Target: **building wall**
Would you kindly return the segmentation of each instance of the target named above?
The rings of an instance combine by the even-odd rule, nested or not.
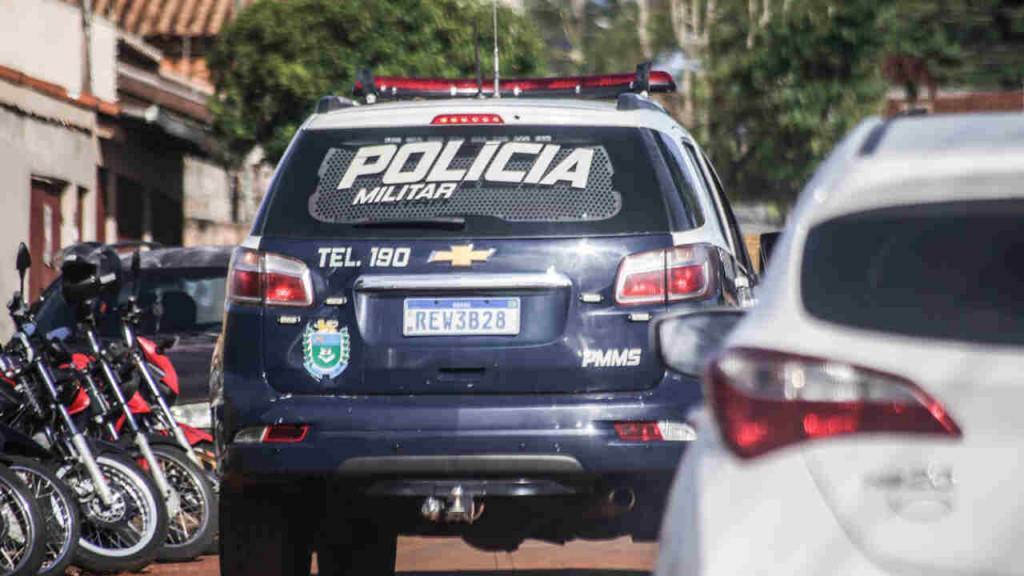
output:
[[[70,244],[77,239],[90,240],[95,238],[95,227],[84,226],[81,232],[77,230],[78,217],[77,212],[79,187],[87,191],[82,204],[86,209],[83,222],[89,218],[88,206],[95,204],[95,179],[97,159],[95,137],[89,133],[33,117],[8,108],[0,108],[0,203],[4,211],[4,224],[0,229],[0,296],[5,302],[17,287],[17,277],[14,271],[14,260],[19,242],[28,242],[31,184],[32,177],[56,181],[61,189],[61,213],[63,221],[60,232],[62,245]],[[0,338],[5,339],[9,337],[13,328],[7,314],[0,314]],[[54,107],[66,106],[71,117],[76,110],[71,105],[51,102]],[[0,95],[10,85],[0,85]]]
[[[96,111],[80,100],[85,82],[84,34],[79,8],[56,0],[0,0],[0,65],[8,71],[0,80],[0,203],[4,210],[4,224],[0,229],[0,297],[5,301],[18,284],[14,264],[18,244],[29,239],[32,178],[44,179],[60,196],[60,244],[57,249],[77,241],[96,239],[96,168],[101,164]],[[95,16],[91,21],[91,93],[102,102],[116,101],[116,30],[110,22]],[[13,328],[6,314],[0,314],[0,339],[9,338]]]
[[[69,94],[77,95],[83,92],[84,64],[83,51],[84,39],[79,8],[57,0],[0,0],[0,64],[65,88]],[[112,101],[116,100],[116,30],[110,22],[95,16],[92,20],[92,93],[101,100]]]
[[[190,155],[186,155],[183,162],[185,226],[183,244],[187,246],[206,245],[230,245],[240,243],[248,233],[248,225],[235,221],[239,213],[232,200],[232,175],[223,167],[211,160]]]

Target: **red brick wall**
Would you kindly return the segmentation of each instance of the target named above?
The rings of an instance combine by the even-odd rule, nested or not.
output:
[[[962,94],[953,94],[945,95],[940,92],[935,102],[919,101],[915,106],[937,113],[1000,112],[1024,112],[1024,92],[981,92]],[[885,116],[894,116],[908,107],[902,99],[890,99],[887,103]]]

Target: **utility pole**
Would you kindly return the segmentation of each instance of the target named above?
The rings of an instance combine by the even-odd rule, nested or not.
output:
[[[494,0],[493,5],[494,46],[494,98],[500,98],[499,71],[498,23],[497,17],[498,13],[498,0]]]
[[[84,94],[92,94],[92,86],[91,35],[91,18],[92,14],[91,5],[91,0],[81,0],[81,11],[83,35],[84,39],[83,54],[83,60],[82,81],[81,92]]]

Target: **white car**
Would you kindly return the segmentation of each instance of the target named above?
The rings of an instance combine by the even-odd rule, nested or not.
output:
[[[704,374],[707,407],[692,416],[699,435],[681,462],[663,528],[657,576],[985,574],[1024,574],[1024,134],[1024,114],[955,116],[865,121],[840,144],[804,190],[768,266],[756,305],[726,338]],[[702,351],[688,350],[688,332],[728,329],[738,312],[678,316],[657,326],[664,360],[680,371],[694,371]]]

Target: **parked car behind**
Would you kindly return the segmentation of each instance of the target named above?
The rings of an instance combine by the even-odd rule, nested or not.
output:
[[[682,460],[663,528],[658,576],[757,574],[817,575],[968,574],[1021,574],[1024,554],[1018,540],[1024,529],[1023,469],[1017,464],[1024,453],[1024,383],[1024,117],[1020,115],[972,115],[865,121],[844,140],[807,185],[771,258],[756,308],[740,322],[706,372],[704,384],[709,407],[696,415],[698,439]],[[660,325],[666,359],[682,371],[692,370],[683,327],[715,324],[705,313]]]
[[[137,334],[158,342],[173,342],[166,352],[179,377],[180,393],[172,409],[179,421],[204,430],[210,430],[209,391],[208,386],[211,355],[221,328],[225,290],[225,278],[232,247],[158,247],[141,252],[141,281],[140,302],[151,304]],[[63,327],[74,329],[75,313],[62,299],[59,276],[43,293],[38,318],[38,326],[45,334]],[[104,316],[100,329],[101,338],[121,338],[119,319],[115,312]],[[126,302],[134,288],[130,278],[122,287],[118,302]],[[68,247],[64,252],[88,249],[94,242]],[[130,265],[130,252],[122,255],[122,263],[127,275]],[[116,302],[109,302],[112,311]]]

